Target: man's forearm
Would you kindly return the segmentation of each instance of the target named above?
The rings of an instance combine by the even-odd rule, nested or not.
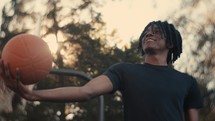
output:
[[[32,91],[29,98],[32,101],[41,101],[58,102],[68,102],[85,101],[87,100],[91,97],[88,97],[87,93],[82,90],[82,87],[61,87],[63,88],[59,88],[44,90],[36,90]]]

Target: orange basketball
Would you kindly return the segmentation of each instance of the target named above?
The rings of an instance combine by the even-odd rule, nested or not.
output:
[[[20,72],[20,76],[22,83],[26,85],[33,84],[43,79],[47,76],[50,71],[52,67],[52,56],[49,48],[46,42],[45,42],[39,37],[29,34],[19,34],[8,41],[8,42],[4,47],[2,53],[2,59],[4,62],[4,64],[8,64],[12,77],[16,77],[16,68],[19,68]]]

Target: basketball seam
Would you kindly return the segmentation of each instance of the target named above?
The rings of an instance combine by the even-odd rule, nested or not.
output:
[[[27,56],[28,55],[32,54],[30,53],[30,49],[26,42],[27,41],[23,41],[24,46],[25,44]],[[29,58],[31,62],[32,63],[29,63],[32,68],[35,69],[35,66],[34,65],[32,56],[30,56]],[[37,80],[37,78],[35,74],[34,70],[30,70],[33,72],[31,72],[33,77],[32,80],[35,80],[33,81]],[[22,40],[24,40],[23,38]],[[33,40],[33,39],[32,38],[32,40]]]

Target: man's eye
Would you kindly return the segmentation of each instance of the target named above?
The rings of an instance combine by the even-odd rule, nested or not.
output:
[[[161,32],[159,30],[155,30],[154,32],[155,34],[159,34]]]
[[[147,33],[145,33],[141,36],[145,37]]]

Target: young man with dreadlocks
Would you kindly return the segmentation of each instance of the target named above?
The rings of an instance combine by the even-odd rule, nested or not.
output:
[[[105,72],[101,75],[93,79],[83,86],[79,87],[66,87],[43,90],[35,90],[31,91],[21,84],[18,77],[16,79],[19,85],[10,85],[10,88],[14,90],[24,98],[31,101],[45,101],[66,102],[85,101],[100,95],[109,93],[113,93],[118,89],[122,94],[124,117],[124,121],[194,121],[198,121],[198,109],[202,107],[203,103],[201,97],[197,82],[193,77],[173,69],[170,65],[179,57],[182,52],[182,39],[180,34],[173,25],[166,22],[156,21],[148,24],[143,31],[139,39],[139,44],[138,48],[144,56],[145,61],[144,64],[118,63],[112,66]],[[4,79],[9,76],[7,67],[5,70],[6,74],[3,74]]]

